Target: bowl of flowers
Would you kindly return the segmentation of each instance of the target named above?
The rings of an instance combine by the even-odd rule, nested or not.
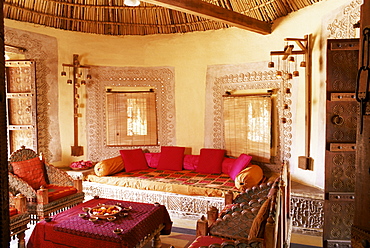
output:
[[[80,160],[82,161],[73,162],[70,164],[70,168],[74,170],[85,170],[89,169],[93,167],[93,165],[91,161],[86,161]]]

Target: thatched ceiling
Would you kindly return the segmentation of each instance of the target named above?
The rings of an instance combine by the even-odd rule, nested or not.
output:
[[[124,0],[4,0],[4,17],[10,19],[53,27],[59,29],[81,32],[109,35],[141,35],[182,33],[198,31],[214,30],[234,26],[262,34],[271,34],[271,23],[276,19],[322,0],[142,0],[139,6],[133,7],[125,6]]]

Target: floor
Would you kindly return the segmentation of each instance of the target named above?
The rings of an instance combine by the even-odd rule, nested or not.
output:
[[[175,218],[172,217],[173,225],[172,231],[170,235],[162,235],[161,238],[162,244],[162,248],[168,248],[173,245],[176,248],[185,248],[189,246],[195,238],[195,229],[196,221],[194,220]],[[293,233],[291,237],[291,248],[309,248],[322,247],[322,236],[310,236],[301,234],[297,234]],[[30,229],[26,231],[26,243],[32,232],[34,226],[30,225]],[[17,248],[17,239],[11,241],[10,248]],[[149,248],[151,247],[150,243],[143,248]]]

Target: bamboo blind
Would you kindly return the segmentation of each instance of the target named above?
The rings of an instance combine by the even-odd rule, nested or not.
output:
[[[157,6],[143,2],[138,7],[129,7],[124,5],[123,0],[9,0],[4,0],[4,17],[10,19],[53,27],[59,29],[82,32],[109,35],[143,35],[158,34],[181,33],[221,29],[229,27],[227,24]],[[263,21],[269,22],[322,0],[202,0],[204,1],[245,15]]]
[[[243,153],[253,156],[253,161],[266,162],[270,162],[271,152],[271,142],[272,102],[270,96],[228,96],[223,98],[223,110],[225,146],[228,155],[236,157]]]
[[[156,110],[156,96],[154,92],[114,92],[110,93],[106,93],[106,114],[107,146],[125,146],[148,145],[157,145],[157,133]]]

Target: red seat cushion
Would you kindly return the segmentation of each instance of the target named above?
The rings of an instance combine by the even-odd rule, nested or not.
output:
[[[9,215],[10,217],[15,215],[18,214],[18,210],[14,207],[9,207]]]
[[[40,161],[39,157],[36,157],[31,159],[23,161],[15,162],[11,162],[11,164],[13,168],[13,173],[25,181],[35,190],[39,189],[40,187],[46,185],[46,181],[44,171],[44,166],[43,162]]]
[[[192,248],[207,247],[212,244],[218,243],[216,244],[221,244],[226,241],[230,241],[227,239],[221,238],[213,236],[198,236],[188,248]]]
[[[64,197],[77,193],[77,189],[71,186],[61,186],[51,184],[47,185],[45,187],[48,191],[48,196],[49,202],[51,202]]]

